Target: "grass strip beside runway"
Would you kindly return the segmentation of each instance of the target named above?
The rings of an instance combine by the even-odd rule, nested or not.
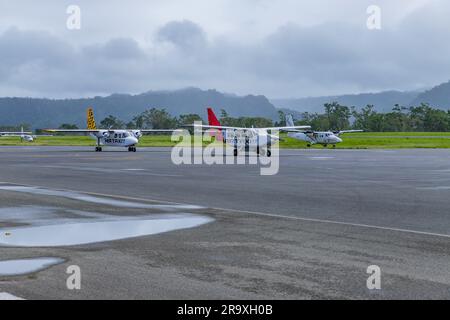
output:
[[[363,133],[354,133],[341,135],[344,141],[335,148],[346,149],[375,149],[424,148],[450,148],[450,132],[368,132]],[[92,138],[85,136],[46,136],[44,137],[37,137],[34,142],[21,142],[19,137],[0,137],[0,146],[94,146],[95,142]],[[177,143],[171,141],[170,135],[146,135],[141,138],[138,146],[143,147],[168,147],[173,146]],[[283,134],[282,135],[283,140],[280,144],[281,148],[303,149],[307,147],[305,142],[290,138]],[[312,148],[323,148],[323,146],[317,145]]]

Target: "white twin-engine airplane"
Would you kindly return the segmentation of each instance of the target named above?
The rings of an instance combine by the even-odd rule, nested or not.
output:
[[[136,152],[136,146],[144,133],[157,132],[172,132],[176,129],[147,129],[143,130],[139,129],[97,129],[92,108],[87,108],[87,129],[47,129],[44,131],[55,133],[81,133],[88,134],[97,141],[97,145],[95,149],[96,152],[102,152],[102,146],[121,147],[128,148],[128,152]]]
[[[265,149],[267,157],[271,157],[271,144],[280,140],[279,136],[268,133],[271,130],[288,131],[298,129],[310,129],[310,126],[289,126],[279,127],[253,128],[222,126],[211,108],[207,108],[209,125],[194,124],[194,128],[207,129],[217,129],[218,133],[211,133],[216,136],[216,138],[234,147],[234,156],[237,156],[239,151],[255,150],[258,156],[260,153],[261,149]]]
[[[33,142],[36,137],[32,135],[32,132],[24,132],[22,126],[21,131],[22,132],[0,132],[0,136],[11,137],[20,137],[21,141]]]
[[[339,136],[344,133],[363,132],[363,130],[353,130],[331,131],[309,131],[293,130],[289,130],[288,136],[293,138],[307,142],[307,147],[311,147],[311,145],[318,144],[322,145],[326,148],[329,144],[336,148],[336,144],[341,143],[343,140]],[[291,126],[295,125],[293,120],[292,115],[286,115],[286,125]]]

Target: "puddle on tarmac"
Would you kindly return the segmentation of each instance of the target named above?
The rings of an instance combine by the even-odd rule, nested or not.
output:
[[[93,203],[119,207],[149,209],[158,209],[168,211],[184,210],[203,209],[201,206],[177,204],[165,204],[161,205],[157,204],[147,204],[143,203],[119,200],[111,198],[93,196],[88,194],[84,194],[71,191],[55,190],[33,187],[1,185],[0,190],[27,193],[40,195],[55,196],[67,198],[75,200]]]
[[[0,245],[27,247],[53,247],[78,245],[110,241],[156,234],[171,231],[196,227],[213,221],[212,218],[197,215],[185,214],[171,215],[165,215],[153,218],[139,219],[122,219],[110,221],[101,221],[81,223],[71,223],[48,225],[0,229]]]
[[[122,219],[130,219],[130,217],[113,216],[109,214],[69,209],[58,207],[23,205],[25,206],[13,207],[6,207],[0,208],[0,222],[8,222],[29,224],[36,225],[44,225],[83,222],[87,219],[117,220]]]
[[[160,209],[160,214],[142,216],[116,215],[111,215],[104,213],[89,212],[57,207],[21,206],[0,208],[0,221],[30,224],[26,226],[5,228],[0,228],[0,245],[7,246],[32,247],[53,247],[78,245],[110,241],[156,234],[165,232],[196,227],[214,220],[202,215],[187,213],[186,210],[204,208],[199,206],[176,204],[151,204],[121,200],[69,191],[45,189],[46,188],[20,186],[0,185],[0,190],[27,193],[39,195],[63,197],[76,200],[123,208]]]
[[[47,257],[45,258],[34,258],[26,259],[12,260],[0,261],[0,276],[13,276],[26,274],[35,272],[40,271],[54,265],[64,262],[64,260],[59,258],[53,258]]]

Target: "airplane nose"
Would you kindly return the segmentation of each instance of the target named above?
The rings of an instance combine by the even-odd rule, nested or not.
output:
[[[129,138],[130,140],[130,144],[137,144],[138,143],[138,139],[135,137],[131,137]]]
[[[337,137],[336,138],[337,143],[341,143],[343,140],[341,138]]]

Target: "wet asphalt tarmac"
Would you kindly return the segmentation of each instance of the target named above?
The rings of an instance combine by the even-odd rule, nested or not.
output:
[[[173,165],[168,148],[141,148],[136,154],[117,150],[95,153],[90,148],[74,147],[1,147],[0,148],[0,231],[53,224],[65,224],[120,219],[154,218],[163,215],[192,215],[209,218],[210,222],[196,226],[143,236],[77,245],[48,247],[0,247],[1,260],[47,257],[61,258],[62,262],[43,270],[25,275],[0,277],[0,291],[28,299],[97,299],[101,298],[188,299],[217,298],[318,299],[450,298],[450,150],[281,150],[278,175],[262,176],[258,165]],[[82,290],[68,290],[66,268],[71,265],[78,265],[82,273]],[[369,290],[366,285],[368,265],[378,265],[381,270],[381,290]],[[47,190],[47,194],[9,190],[1,186],[31,186]],[[93,201],[69,196],[63,192],[80,194],[101,200]]]

